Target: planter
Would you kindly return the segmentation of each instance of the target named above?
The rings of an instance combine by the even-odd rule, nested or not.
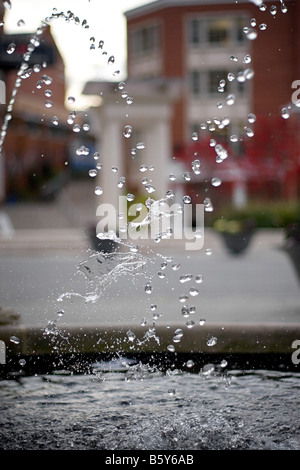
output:
[[[120,245],[117,240],[116,240],[109,238],[98,238],[96,233],[96,229],[94,225],[88,229],[88,236],[90,244],[93,250],[98,251],[105,253],[112,253],[118,251]]]
[[[252,238],[253,234],[253,230],[237,233],[222,232],[221,234],[223,242],[225,245],[228,251],[232,254],[240,254],[244,252],[248,248]]]

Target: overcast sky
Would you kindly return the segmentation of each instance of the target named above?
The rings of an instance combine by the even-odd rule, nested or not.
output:
[[[69,93],[74,95],[79,93],[85,81],[91,79],[108,80],[117,78],[113,74],[116,70],[120,70],[119,79],[126,78],[126,22],[123,12],[150,2],[151,0],[42,0],[11,0],[11,9],[6,11],[5,22],[5,32],[23,32],[34,31],[39,25],[43,19],[52,14],[53,8],[66,13],[70,9],[81,21],[86,20],[90,28],[86,29],[73,23],[67,23],[63,20],[55,20],[52,24],[52,32],[66,65],[66,74],[69,87]],[[90,50],[91,37],[95,38],[96,50]],[[115,56],[115,64],[107,65],[107,59],[111,56]],[[99,40],[104,40],[103,50],[98,49]],[[23,20],[22,25],[18,26],[19,20]],[[102,54],[104,50],[108,55]]]

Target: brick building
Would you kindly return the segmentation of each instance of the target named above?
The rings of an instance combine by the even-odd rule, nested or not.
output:
[[[267,1],[259,7],[260,2],[219,0],[158,0],[126,12],[128,41],[128,81],[181,80],[181,91],[173,106],[171,134],[173,157],[185,162],[187,171],[197,153],[202,163],[202,184],[206,184],[209,178],[218,174],[223,182],[221,194],[223,198],[236,189],[236,195],[247,192],[250,197],[296,199],[299,194],[299,158],[300,152],[298,132],[297,106],[291,102],[293,90],[291,85],[300,79],[300,1]],[[222,145],[230,156],[220,165],[215,165],[216,143]],[[282,116],[282,108],[287,108],[290,118],[285,120]],[[197,197],[199,184],[192,187],[192,182],[189,187]],[[229,118],[224,124],[224,117]]]
[[[0,32],[0,69],[1,79],[5,84],[5,103],[1,103],[2,132],[1,137],[1,159],[2,193],[0,199],[11,201],[39,197],[47,187],[49,182],[66,168],[65,164],[69,159],[69,150],[72,131],[67,123],[68,111],[65,105],[66,92],[65,85],[64,62],[55,43],[49,26],[44,25],[31,34],[5,34],[2,26]],[[27,64],[27,69],[22,72],[20,68],[21,64]]]

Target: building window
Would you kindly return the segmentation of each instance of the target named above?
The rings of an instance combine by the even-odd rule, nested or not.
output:
[[[207,94],[212,95],[218,94],[218,90],[220,85],[221,80],[225,80],[224,92],[228,92],[228,85],[227,78],[228,72],[225,70],[209,70],[207,73]]]
[[[243,26],[245,23],[245,18],[239,17],[229,17],[215,16],[217,17],[199,18],[191,18],[188,22],[188,36],[189,44],[194,47],[201,44],[205,45],[220,46],[229,46],[235,44],[239,44],[245,42],[245,36],[243,30]]]
[[[130,38],[131,52],[133,56],[150,55],[158,51],[160,47],[161,42],[160,37],[160,29],[159,25],[156,24],[144,27],[131,32],[130,34]]]
[[[192,70],[190,74],[190,90],[192,95],[197,96],[200,94],[201,88],[201,83],[200,78],[201,80],[201,75],[199,70]]]
[[[231,21],[224,19],[226,20],[220,19],[215,20],[209,21],[207,29],[207,41],[212,44],[226,44],[229,42],[230,38],[230,31],[232,26]]]

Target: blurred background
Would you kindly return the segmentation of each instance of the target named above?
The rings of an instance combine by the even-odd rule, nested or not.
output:
[[[298,311],[298,283],[294,266],[295,250],[290,263],[287,248],[297,250],[299,210],[300,143],[299,139],[300,79],[300,5],[297,1],[257,2],[245,1],[237,2],[176,1],[159,0],[152,2],[109,2],[109,6],[99,7],[94,2],[60,3],[60,9],[48,2],[1,2],[2,25],[0,32],[0,77],[5,86],[0,109],[2,126],[0,163],[1,239],[2,255],[12,256],[22,249],[44,253],[48,247],[85,252],[92,244],[89,234],[97,222],[96,209],[100,203],[109,202],[117,207],[119,194],[133,193],[136,201],[145,202],[153,186],[156,198],[162,198],[168,190],[174,190],[178,202],[184,195],[189,195],[193,204],[204,204],[207,242],[218,247],[229,264],[232,256],[247,253],[253,237],[258,248],[265,250],[286,244],[285,251],[271,251],[268,274],[281,273],[273,287],[283,300],[282,313],[290,300],[293,322]],[[13,296],[2,292],[3,304],[11,303]],[[8,260],[3,265],[2,277],[10,269]],[[124,136],[125,126],[130,126],[130,136]],[[194,216],[190,225],[195,228],[198,222]],[[274,292],[267,295],[275,301]],[[33,19],[38,22],[30,30]]]

